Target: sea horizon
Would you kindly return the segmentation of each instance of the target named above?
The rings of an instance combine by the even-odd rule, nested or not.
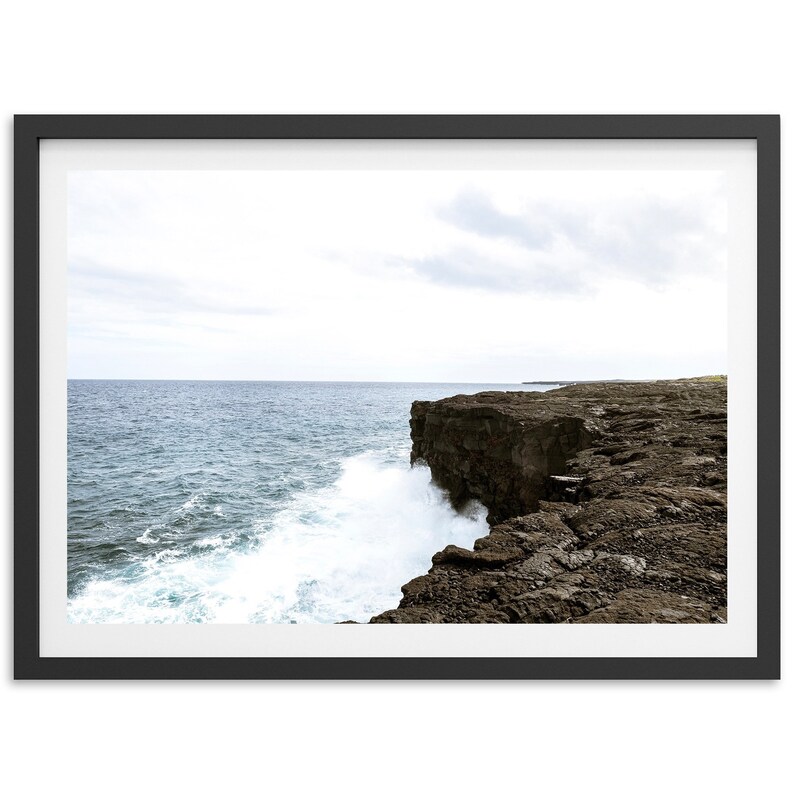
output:
[[[575,380],[570,378],[562,380],[550,379],[527,381],[469,380],[470,381],[452,380],[429,381],[425,380],[380,380],[376,379],[362,380],[338,379],[268,379],[246,378],[119,378],[97,377],[68,377],[66,381],[117,381],[148,382],[204,382],[241,383],[329,383],[396,384],[441,385],[455,384],[466,385],[516,385],[557,384]],[[589,382],[598,382],[605,379],[590,379]]]

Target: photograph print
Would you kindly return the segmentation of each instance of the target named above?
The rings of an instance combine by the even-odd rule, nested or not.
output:
[[[67,621],[85,624],[335,624],[727,623],[727,194],[724,173],[717,170],[438,169],[74,170],[68,176]]]

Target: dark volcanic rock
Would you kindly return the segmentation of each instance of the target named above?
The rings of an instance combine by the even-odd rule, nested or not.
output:
[[[434,479],[449,491],[452,503],[461,506],[467,499],[476,498],[489,508],[489,522],[496,521],[536,509],[538,501],[546,494],[549,475],[564,474],[568,459],[591,444],[595,427],[585,416],[572,414],[570,405],[564,400],[546,400],[539,392],[521,392],[515,393],[487,392],[471,396],[461,396],[435,402],[414,402],[411,413],[412,462],[422,459],[430,466]]]
[[[546,392],[486,393],[412,405],[412,461],[426,461],[436,482],[448,489],[454,505],[475,498],[488,507],[491,532],[476,542],[473,551],[450,546],[434,555],[429,573],[406,584],[399,607],[372,618],[371,622],[566,622],[693,623],[726,621],[726,554],[726,381],[719,379],[650,382],[582,384]]]

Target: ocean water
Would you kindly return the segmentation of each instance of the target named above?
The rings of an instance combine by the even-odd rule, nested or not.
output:
[[[451,508],[444,493],[432,484],[427,466],[409,466],[410,442],[409,417],[411,401],[489,390],[543,390],[551,387],[484,384],[70,380],[68,384],[68,619],[72,622],[111,623],[327,623],[345,620],[362,621],[399,603],[401,585],[429,569],[432,555],[450,542],[471,549],[475,539],[488,533],[484,507],[474,504],[461,514]]]

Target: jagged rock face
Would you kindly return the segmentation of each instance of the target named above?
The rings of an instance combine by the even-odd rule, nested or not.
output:
[[[430,467],[435,481],[448,490],[453,504],[460,507],[469,499],[476,499],[489,508],[489,523],[538,509],[538,501],[548,494],[550,475],[563,474],[568,460],[593,442],[593,428],[583,417],[568,415],[565,405],[544,400],[540,394],[528,392],[514,394],[488,393],[433,402],[414,402],[411,413],[412,463],[423,459]]]
[[[726,382],[670,381],[645,384],[584,384],[544,393],[489,393],[414,404],[411,422],[414,460],[426,460],[436,481],[448,487],[456,504],[475,497],[488,506],[493,526],[488,536],[477,540],[473,551],[450,546],[433,556],[431,571],[405,585],[399,607],[372,618],[371,622],[577,622],[682,623],[725,622],[727,618]],[[557,473],[570,476],[575,488],[555,489],[549,478]]]

